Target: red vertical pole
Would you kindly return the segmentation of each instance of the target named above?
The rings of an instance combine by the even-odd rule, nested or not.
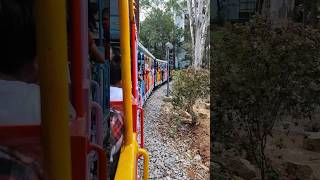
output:
[[[73,179],[80,180],[86,180],[87,178],[87,152],[88,154],[87,143],[88,143],[86,137],[80,136],[73,136],[71,139],[71,147],[72,167],[72,175]]]
[[[141,115],[140,120],[141,120],[140,124],[141,128],[140,127],[141,131],[141,137],[140,135],[141,139],[141,148],[144,148],[144,111],[141,107],[139,110],[140,110],[140,117]]]
[[[129,39],[131,39],[130,44],[131,42],[131,75],[132,89],[132,93],[135,100],[133,101],[137,103],[138,95],[138,89],[137,85],[138,77],[137,72],[138,67],[137,58],[137,40],[136,31],[135,16],[134,18],[135,14],[133,11],[133,14],[130,14],[134,17],[130,17],[130,25],[131,35],[130,33],[131,38]],[[133,116],[134,114],[133,121],[133,132],[137,132],[137,123],[138,115],[137,108],[138,104],[135,104],[133,108]],[[134,6],[135,4],[133,3],[132,5]],[[134,7],[132,7],[133,9],[134,11]]]
[[[71,73],[72,86],[73,104],[75,108],[78,117],[83,117],[85,113],[84,106],[84,102],[83,81],[84,77],[83,72],[83,58],[81,53],[82,49],[82,43],[83,41],[80,29],[81,27],[81,5],[80,1],[76,0],[72,0],[71,3],[71,63],[72,67],[71,69],[72,75]]]
[[[82,119],[82,121],[76,121],[72,123],[72,132],[74,132],[72,135],[72,174],[74,179],[86,179],[88,174],[87,163],[87,154],[86,135],[82,133],[81,128],[86,128],[86,121],[89,117],[88,108],[88,75],[87,71],[88,55],[88,25],[87,20],[88,16],[87,14],[88,10],[87,8],[88,4],[87,0],[71,0],[71,12],[70,16],[71,22],[71,41],[70,45],[71,53],[71,68],[72,92],[73,104],[76,110],[77,118]]]
[[[76,112],[78,117],[84,117],[88,108],[88,101],[86,91],[88,91],[89,86],[88,81],[88,35],[87,10],[88,12],[87,5],[87,0],[72,0],[71,3],[71,47],[71,53],[72,73],[71,75],[73,100]]]
[[[138,69],[137,62],[137,51],[136,42],[137,44],[136,32],[135,23],[133,22],[131,22],[131,50],[132,68],[132,84],[133,88],[132,92],[135,99],[136,98],[138,97],[137,92],[138,94],[137,83],[138,78],[137,75],[137,67]]]

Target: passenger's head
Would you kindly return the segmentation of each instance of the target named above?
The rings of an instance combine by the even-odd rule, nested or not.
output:
[[[95,3],[90,3],[89,1],[88,10],[88,18],[89,30],[93,32],[94,31],[97,29],[96,22],[98,18],[98,11],[97,4]]]
[[[1,42],[0,51],[0,74],[12,77],[18,80],[27,81],[34,81],[31,79],[34,79],[37,73],[37,68],[35,60],[36,56],[36,39],[35,24],[33,14],[33,0],[0,0],[0,44]]]
[[[112,86],[121,87],[121,64],[120,62],[112,61],[110,63],[110,83]]]
[[[112,47],[112,53],[111,60],[117,60],[120,56],[121,58],[120,53],[120,49],[117,47]]]
[[[119,54],[114,54],[112,59],[111,60],[111,61],[121,64],[121,55]]]

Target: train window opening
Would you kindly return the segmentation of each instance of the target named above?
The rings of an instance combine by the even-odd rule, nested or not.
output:
[[[104,164],[105,159],[109,165],[107,172],[110,179],[114,179],[120,168],[118,162],[123,153],[120,149],[127,146],[126,136],[131,140],[130,144],[140,149],[136,140],[131,141],[137,132],[135,125],[138,118],[138,109],[142,103],[137,101],[139,97],[142,102],[142,94],[151,93],[160,65],[150,53],[143,53],[139,51],[135,23],[130,21],[130,38],[124,39],[122,33],[120,35],[119,1],[109,0],[63,1],[64,3],[57,3],[58,10],[66,11],[66,17],[52,13],[54,9],[48,6],[53,0],[45,2],[39,0],[37,7],[37,23],[51,27],[37,32],[37,36],[43,44],[39,47],[41,60],[41,67],[47,71],[41,70],[41,87],[42,95],[49,104],[42,104],[42,109],[45,113],[41,115],[40,91],[36,54],[32,55],[34,60],[20,68],[24,72],[18,73],[19,77],[10,77],[2,71],[2,65],[0,65],[0,95],[5,86],[1,86],[8,81],[16,83],[21,76],[24,87],[17,85],[25,97],[17,99],[1,98],[0,107],[0,167],[8,161],[2,156],[7,154],[6,146],[10,145],[13,149],[18,148],[13,154],[22,161],[12,161],[10,165],[15,166],[20,163],[25,163],[25,154],[33,159],[31,164],[24,168],[19,168],[23,171],[18,175],[32,179],[43,179],[42,173],[49,169],[42,169],[42,162],[46,167],[52,164],[43,161],[42,153],[45,158],[58,159],[56,164],[65,165],[71,164],[72,170],[54,166],[54,171],[50,170],[46,172],[54,173],[63,169],[67,169],[65,174],[72,173],[73,179],[100,179],[101,157]],[[14,29],[18,21],[13,21],[9,14],[12,27],[7,29],[0,23],[0,29],[3,37],[8,36],[1,43],[8,45],[5,50],[12,47],[8,54],[0,53],[4,59],[16,60],[15,56],[23,55],[37,41],[25,43],[24,39],[29,41],[33,36],[27,36],[28,28],[22,28],[21,34]],[[4,109],[3,101],[14,104],[14,111],[19,110],[24,100],[29,104],[26,111],[32,112],[30,120],[23,114]],[[131,83],[132,102],[123,101],[123,91],[129,92],[127,86],[122,87],[123,76],[129,77],[127,73],[131,74],[131,81],[125,83]],[[131,71],[121,73],[121,53],[130,52]],[[52,139],[58,144],[62,144],[61,152],[42,152],[42,146],[47,146]],[[53,95],[42,90],[53,88],[64,98],[57,100]],[[128,104],[132,110],[132,118],[125,116],[124,109]],[[69,121],[69,128],[65,123],[66,119],[59,115],[66,113],[69,110],[69,119],[75,121]],[[46,52],[46,45],[53,46],[55,54],[51,56],[50,52]],[[61,129],[62,135],[51,130],[57,123]],[[0,7],[5,3],[15,3],[19,0],[0,0]],[[129,43],[128,50],[124,51],[120,47],[120,38],[123,44]],[[1,30],[14,30],[15,35],[9,36]],[[42,41],[52,34],[60,38],[51,38],[48,42]],[[6,174],[2,174],[2,168],[0,168],[0,179],[7,178]],[[45,135],[40,132],[41,128],[51,132]],[[133,131],[129,133],[124,127],[133,127]],[[70,135],[71,142],[62,142],[61,139],[68,140]],[[14,115],[20,115],[15,124]],[[9,121],[10,128],[1,125],[7,125],[5,120]],[[52,61],[45,62],[43,57],[47,57]],[[114,98],[114,90],[116,88],[115,96],[119,95],[119,98]],[[20,3],[25,5],[33,0]],[[49,80],[56,83],[48,85]],[[71,163],[68,157],[71,151]],[[51,71],[50,67],[50,63],[54,64]],[[41,142],[41,137],[48,141]],[[59,155],[66,155],[61,160]],[[46,22],[47,15],[51,21]],[[41,117],[45,123],[41,125]],[[17,124],[18,128],[10,127]],[[26,15],[20,19],[30,17]],[[11,177],[16,175],[7,173]],[[8,135],[15,136],[10,139]],[[147,92],[143,87],[148,87]],[[91,152],[86,150],[96,149]],[[101,156],[102,152],[107,157]],[[128,68],[127,63],[123,67]],[[60,108],[57,104],[63,104]],[[33,173],[24,174],[28,171]],[[57,29],[59,33],[54,34]],[[70,99],[68,104],[66,98]],[[1,63],[5,63],[2,59]],[[12,91],[8,93],[16,93]]]
[[[89,41],[89,51],[91,56],[90,57],[94,62],[101,63],[103,64],[105,61],[105,57],[103,43],[103,36],[102,38],[103,30],[102,21],[98,21],[102,18],[102,12],[101,14],[100,8],[96,2],[89,2],[88,9],[88,15]]]
[[[110,47],[111,45],[113,55],[110,60],[111,60],[110,69],[110,101],[123,101],[123,94],[121,82],[122,81],[121,72],[121,60],[120,39],[120,26],[118,6],[118,1],[111,0],[110,3],[109,21],[110,33]]]
[[[0,90],[1,100],[4,104],[0,106],[0,125],[39,125],[41,121],[40,91],[39,80],[39,68],[37,56],[36,43],[36,25],[34,11],[34,1],[19,2],[12,0],[14,1],[6,1],[2,0],[1,3],[2,7],[0,11],[1,15],[1,34],[4,35],[0,38],[3,45],[1,51],[2,58],[0,68]],[[75,112],[73,107],[70,103],[69,109],[70,107],[69,115],[70,119],[75,119]],[[70,83],[70,77],[68,77],[69,81]]]
[[[91,80],[90,95],[90,103],[96,104],[99,108],[98,108],[90,109],[91,117],[90,124],[89,128],[91,129],[91,141],[100,145],[102,145],[107,152],[107,156],[111,155],[110,154],[109,137],[110,125],[109,121],[110,115],[109,105],[110,99],[109,90],[110,92],[110,84],[109,80],[110,74],[110,43],[109,38],[110,34],[109,25],[109,12],[110,0],[88,0],[88,13],[89,57],[89,70],[90,68],[89,77],[90,82]],[[90,177],[96,177],[99,175],[98,170],[98,154],[91,154],[90,158]],[[99,122],[102,122],[103,129],[100,128],[103,134],[99,134]],[[99,116],[99,109],[102,111]],[[102,140],[100,144],[98,139]]]
[[[2,43],[0,51],[1,56],[0,67],[0,94],[1,98],[0,105],[0,121],[1,125],[34,124],[40,124],[41,119],[40,106],[40,90],[38,84],[38,62],[36,58],[37,54],[36,49],[36,44],[35,19],[33,13],[33,4],[29,2],[20,3],[16,1],[1,1],[0,18],[1,23],[0,27],[1,33],[0,43]]]
[[[30,1],[22,2],[14,0],[10,1],[1,0],[0,3],[0,33],[1,44],[0,53],[1,57],[0,64],[0,153],[0,179],[7,179],[16,178],[14,179],[29,178],[40,179],[43,177],[42,170],[42,154],[39,133],[39,126],[41,123],[40,88],[38,84],[38,62],[36,58],[37,54],[36,45],[36,32],[35,19],[33,13],[33,3]],[[30,131],[35,133],[26,133]],[[23,139],[20,138],[23,134]]]
[[[117,57],[119,58],[119,56],[115,55],[113,60],[112,60],[110,64],[111,64],[110,69],[110,100],[113,101],[123,101],[123,95],[121,79],[121,59],[117,59],[115,58]]]

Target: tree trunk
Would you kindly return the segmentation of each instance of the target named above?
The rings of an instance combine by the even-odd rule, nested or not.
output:
[[[263,8],[264,0],[258,0],[256,4],[256,12],[261,15],[262,13]]]
[[[187,0],[187,2],[189,14],[190,29],[192,42],[193,56],[193,67],[198,70],[201,66],[203,61],[205,49],[205,44],[207,36],[210,19],[209,13],[210,1],[208,0],[197,0],[199,1],[191,0]]]
[[[191,41],[192,45],[191,49],[192,47],[192,53],[191,51],[192,56],[194,56],[195,42],[194,29],[194,25],[193,10],[193,4],[194,0],[187,0],[187,4],[189,17],[189,23],[190,29]],[[193,60],[192,63],[193,65]]]
[[[217,17],[218,21],[220,21],[222,17],[221,16],[221,9],[220,0],[216,0],[217,8]]]
[[[270,0],[270,6],[269,13],[270,19],[274,27],[286,26],[288,23],[289,17],[289,13],[290,15],[292,11],[293,13],[294,4],[294,0]]]

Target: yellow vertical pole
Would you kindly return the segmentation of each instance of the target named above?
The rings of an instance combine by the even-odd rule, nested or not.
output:
[[[124,141],[125,145],[128,145],[132,143],[133,139],[133,133],[132,110],[132,104],[131,81],[131,58],[130,53],[131,55],[130,46],[130,39],[129,16],[129,7],[128,0],[119,0],[119,5],[120,27],[120,36],[121,58],[121,66],[123,93],[124,101],[123,105],[124,111],[125,136]]]
[[[44,161],[46,177],[45,179],[52,180],[71,180],[71,167],[70,144],[70,139],[68,121],[68,107],[67,54],[67,40],[66,17],[66,4],[65,0],[35,0],[35,7],[37,38],[37,47],[40,75],[41,99],[42,127],[42,134],[44,150]]]

